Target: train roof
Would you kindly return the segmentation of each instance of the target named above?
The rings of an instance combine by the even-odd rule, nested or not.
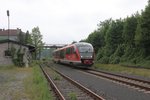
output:
[[[82,45],[86,45],[93,46],[89,43],[85,42],[79,42],[74,44],[78,46]]]
[[[61,48],[56,49],[55,51],[54,49],[54,52],[57,51],[70,47],[75,46],[79,46],[88,45],[92,47],[93,46],[89,43],[85,42],[77,42],[79,43],[74,43]]]

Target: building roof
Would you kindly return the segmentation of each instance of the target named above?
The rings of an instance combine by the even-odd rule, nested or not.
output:
[[[21,30],[19,29],[9,29],[9,35],[12,36],[17,36],[18,34]],[[8,30],[2,29],[0,29],[0,36],[7,36],[8,34]]]
[[[7,39],[5,40],[0,40],[0,44],[4,43],[11,42],[15,44],[21,45],[25,46],[29,48],[30,52],[34,52],[35,51],[35,47],[32,45],[27,44],[23,44],[17,41]]]

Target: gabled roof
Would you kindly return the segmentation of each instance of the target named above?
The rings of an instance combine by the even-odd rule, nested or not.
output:
[[[12,36],[17,36],[18,34],[21,30],[19,29],[9,29],[9,35]],[[0,36],[7,36],[8,34],[8,30],[2,29],[0,29]]]

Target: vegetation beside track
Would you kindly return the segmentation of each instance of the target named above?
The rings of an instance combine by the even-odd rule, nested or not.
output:
[[[31,72],[32,72],[31,76],[27,78],[24,80],[25,88],[26,92],[29,94],[29,98],[32,100],[53,100],[52,95],[49,91],[48,88],[50,87],[48,87],[46,79],[44,77],[44,75],[43,75],[41,70],[39,66],[38,65],[34,65],[34,67],[32,67]]]
[[[132,15],[122,19],[115,19],[115,20],[111,18],[106,20],[102,21],[98,24],[98,28],[91,33],[85,40],[81,40],[87,42],[92,44],[94,48],[96,57],[96,61],[103,64],[121,64],[131,66],[136,66],[146,68],[150,68],[150,22],[150,18],[149,20],[150,14],[150,0],[148,0],[148,3],[142,11],[141,13],[137,12],[133,14]]]
[[[115,64],[103,64],[97,63],[93,66],[97,69],[101,69],[102,70],[116,72],[129,74],[142,76],[146,77],[150,77],[150,69],[137,68],[133,68],[127,67],[121,65]]]

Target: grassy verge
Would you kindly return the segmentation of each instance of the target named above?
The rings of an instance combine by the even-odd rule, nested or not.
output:
[[[40,66],[35,65],[32,69],[32,73],[30,77],[26,78],[24,81],[25,87],[25,91],[29,94],[29,98],[32,100],[53,100],[52,96],[49,91],[48,89],[47,82],[42,73],[39,67]]]
[[[121,65],[133,67],[142,68],[150,69],[150,61],[146,60],[148,61],[144,60],[143,61],[136,63],[137,64],[130,62],[124,62],[120,63]]]
[[[129,74],[142,76],[146,77],[150,77],[150,69],[143,69],[133,68],[125,67],[120,65],[110,64],[101,64],[97,63],[95,64],[96,68],[103,70],[116,72]]]

